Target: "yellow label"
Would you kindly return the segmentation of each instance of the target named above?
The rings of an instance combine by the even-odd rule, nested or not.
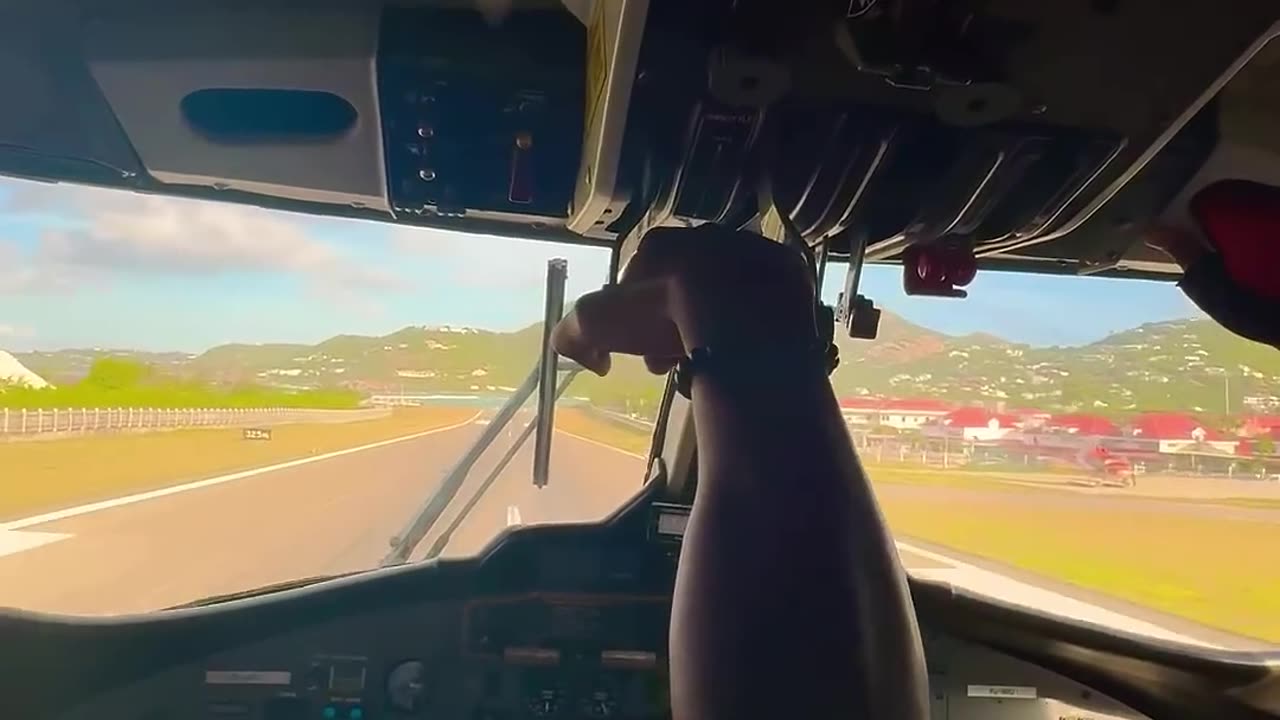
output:
[[[605,25],[605,7],[608,2],[621,0],[597,0],[591,4],[591,14],[587,29],[586,90],[585,105],[585,124],[584,129],[588,132],[597,118],[603,103],[608,75],[607,40],[607,31]]]

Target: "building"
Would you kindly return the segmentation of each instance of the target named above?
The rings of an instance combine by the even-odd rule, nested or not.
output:
[[[965,407],[956,409],[940,418],[937,424],[929,428],[930,434],[952,437],[958,437],[966,440],[985,441],[999,440],[1017,429],[1021,423],[1019,416],[1007,413],[991,412],[979,407]]]
[[[1240,440],[1210,428],[1193,416],[1181,413],[1144,413],[1135,417],[1129,424],[1129,434],[1136,438],[1158,441],[1158,452],[1163,454],[1229,457],[1236,454]]]
[[[1121,435],[1121,429],[1112,421],[1104,417],[1096,415],[1083,413],[1065,413],[1067,414],[1051,415],[1042,425],[1044,431],[1054,433],[1063,433],[1075,435],[1088,436],[1117,437]]]
[[[857,398],[845,398],[840,401],[841,411],[848,425],[859,428],[887,427],[900,431],[918,430],[926,424],[944,417],[953,407],[949,404],[939,400],[923,399]]]
[[[1245,418],[1237,430],[1237,434],[1246,438],[1255,438],[1268,437],[1273,440],[1280,440],[1280,416],[1274,415],[1259,415]]]

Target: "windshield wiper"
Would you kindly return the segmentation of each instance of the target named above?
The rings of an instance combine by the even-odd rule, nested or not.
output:
[[[392,549],[379,564],[384,567],[406,563],[413,551],[424,539],[460,490],[472,468],[536,389],[540,392],[535,419],[517,441],[516,448],[535,430],[537,435],[534,463],[534,483],[540,487],[547,483],[550,447],[555,401],[582,368],[575,363],[566,363],[563,368],[559,364],[559,358],[550,344],[551,330],[563,315],[565,286],[567,278],[567,261],[558,258],[548,261],[546,299],[544,311],[542,340],[537,364],[521,386],[514,391],[477,440],[464,454],[400,534],[391,539]],[[559,387],[556,381],[561,369],[570,374]],[[511,460],[505,456],[499,464],[499,470]],[[507,454],[514,456],[514,449]]]
[[[441,554],[455,532],[467,518],[470,512],[500,475],[524,444],[533,434],[541,419],[540,415],[529,422],[472,496],[460,510],[459,513],[431,546],[424,559],[431,559]],[[556,391],[553,402],[562,396],[576,375],[581,371],[581,367],[568,368],[568,374],[560,383]]]
[[[379,564],[381,568],[403,564],[431,530],[444,511],[457,495],[471,470],[516,415],[537,387],[541,371],[540,364],[511,395],[473,445],[467,449],[431,495],[399,534],[392,539],[392,549]],[[537,426],[540,416],[530,423],[521,441]],[[565,368],[572,374],[564,382],[562,387],[568,387],[568,379],[572,379],[581,368]]]

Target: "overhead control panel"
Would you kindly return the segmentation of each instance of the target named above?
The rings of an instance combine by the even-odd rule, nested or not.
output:
[[[380,150],[382,146],[372,76],[379,13],[376,8],[320,9],[300,18],[280,8],[239,8],[196,14],[166,9],[139,14],[118,13],[87,21],[83,31],[88,68],[149,176],[163,183],[381,212],[386,217],[386,190]]]
[[[584,81],[585,29],[572,14],[554,7],[550,10],[515,10],[495,23],[473,10],[389,8],[383,14],[377,63],[379,100],[390,203],[396,215],[489,216],[536,216],[563,220],[568,215],[582,142]]]

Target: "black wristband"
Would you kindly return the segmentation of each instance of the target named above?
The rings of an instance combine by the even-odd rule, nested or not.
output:
[[[699,375],[714,375],[733,380],[760,382],[760,378],[768,374],[787,373],[820,368],[828,376],[838,364],[838,348],[832,343],[825,346],[816,345],[804,348],[775,349],[766,351],[757,350],[723,351],[706,348],[695,348],[677,364],[675,371],[676,390],[687,399],[692,399],[692,387],[694,378]]]

